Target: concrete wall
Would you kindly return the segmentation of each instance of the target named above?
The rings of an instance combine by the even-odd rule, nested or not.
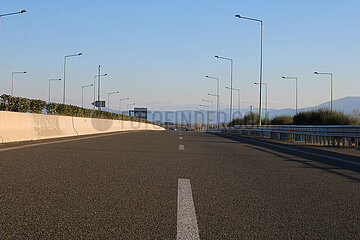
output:
[[[163,128],[155,125],[145,123],[117,120],[98,119],[48,115],[41,114],[23,113],[0,111],[0,143],[19,141],[35,140],[51,138],[72,136],[120,131],[141,130],[164,130]]]

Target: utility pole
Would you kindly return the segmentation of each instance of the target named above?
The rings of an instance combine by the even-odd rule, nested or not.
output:
[[[99,65],[98,68],[98,105],[99,103],[98,108],[98,110],[101,111],[100,98],[100,85],[101,69],[101,65]]]

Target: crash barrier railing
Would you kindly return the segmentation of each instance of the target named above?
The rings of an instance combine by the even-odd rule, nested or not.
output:
[[[356,125],[346,126],[348,125],[321,126],[285,125],[265,125],[261,126],[253,125],[235,125],[234,127],[230,127],[219,129],[221,132],[260,137],[281,140],[286,140],[306,143],[311,144],[353,148],[359,150],[360,132],[360,126]]]

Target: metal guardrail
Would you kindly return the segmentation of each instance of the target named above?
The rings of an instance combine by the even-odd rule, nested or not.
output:
[[[272,139],[293,141],[311,144],[352,148],[359,150],[360,136],[360,126],[358,125],[345,126],[345,125],[324,126],[282,125],[265,125],[261,126],[255,125],[235,125],[237,126],[219,129],[223,132],[232,133],[243,135],[254,136]]]

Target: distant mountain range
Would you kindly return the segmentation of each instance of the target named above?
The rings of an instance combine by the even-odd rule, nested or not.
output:
[[[209,119],[209,123],[216,123],[216,113],[207,112],[206,110],[202,111],[187,110],[175,111],[158,111],[150,109],[148,115],[148,120],[152,121],[189,123],[202,122],[207,123]],[[346,114],[352,114],[354,110],[360,110],[360,97],[353,96],[355,97],[346,97],[339,99],[333,101],[333,109],[335,110],[344,112]],[[285,115],[294,115],[297,110],[290,108],[284,109],[268,109],[269,117],[271,118],[276,116]],[[330,101],[313,107],[304,108],[298,109],[299,112],[312,110],[319,109],[330,108]],[[220,118],[220,122],[227,122],[230,120],[228,115],[229,109],[221,109]],[[250,109],[241,109],[242,116],[248,113]],[[238,117],[237,113],[235,112],[233,117]],[[257,112],[257,109],[253,109],[253,112]],[[113,112],[120,113],[117,111],[111,111]],[[104,110],[107,111],[106,107]]]
[[[348,96],[350,97],[345,97],[340,99],[334,100],[333,101],[333,108],[334,110],[344,112],[345,114],[349,114],[353,113],[354,110],[360,110],[360,97],[354,96],[352,97]],[[287,108],[288,109],[282,109],[278,110],[272,109],[269,110],[269,116],[272,117],[282,115],[294,115],[296,112],[296,110]],[[326,108],[330,109],[330,101],[329,101],[313,107],[303,108],[298,109],[299,112],[303,111],[307,111],[319,109],[326,109]]]

